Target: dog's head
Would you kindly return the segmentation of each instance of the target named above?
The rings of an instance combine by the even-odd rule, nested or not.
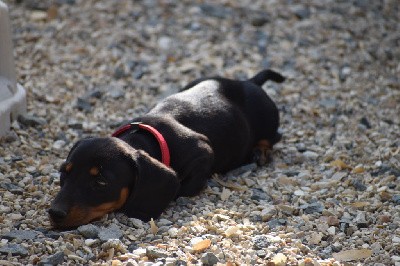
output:
[[[104,215],[113,211],[120,210],[129,216],[145,220],[158,217],[172,199],[174,199],[179,188],[179,183],[174,171],[167,167],[144,152],[133,148],[119,138],[87,138],[76,143],[71,150],[66,160],[61,166],[60,183],[61,189],[53,201],[49,210],[49,214],[52,225],[57,228],[67,228],[79,226],[100,218]]]

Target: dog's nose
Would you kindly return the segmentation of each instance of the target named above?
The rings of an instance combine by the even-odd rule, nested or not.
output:
[[[62,221],[67,215],[68,214],[64,211],[59,209],[54,208],[50,208],[48,211],[49,214],[52,220],[56,222],[58,221]]]

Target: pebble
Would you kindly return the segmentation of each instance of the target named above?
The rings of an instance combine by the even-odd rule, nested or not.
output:
[[[169,236],[174,238],[178,236],[179,232],[180,231],[176,228],[171,228],[167,230],[169,231],[168,232]]]
[[[232,14],[231,10],[221,5],[213,4],[201,4],[199,5],[202,12],[206,15],[222,19],[226,18]]]
[[[271,205],[267,205],[264,209],[261,210],[261,216],[263,221],[267,221],[269,220],[277,214],[277,210],[275,206]]]
[[[279,205],[278,207],[282,213],[286,214],[287,215],[293,215],[295,213],[296,209],[295,207],[288,205]]]
[[[267,222],[269,227],[272,229],[273,229],[280,226],[285,226],[287,224],[287,220],[285,219],[279,218],[281,219],[271,219],[271,220]]]
[[[309,8],[305,8],[300,6],[299,7],[295,7],[293,11],[297,18],[301,19],[305,19],[310,17],[311,13]]]
[[[359,180],[355,180],[352,185],[353,185],[356,190],[359,191],[365,191],[367,190],[367,186],[362,183],[363,182]]]
[[[169,37],[165,36],[163,36],[159,38],[158,43],[159,48],[163,50],[169,50],[173,44],[173,40]]]
[[[400,194],[395,194],[397,195],[393,195],[392,200],[396,205],[400,205]]]
[[[22,195],[24,191],[21,187],[20,187],[11,183],[7,183],[3,182],[4,183],[0,183],[0,187],[14,194]]]
[[[18,121],[23,125],[29,127],[33,127],[42,126],[47,124],[47,121],[43,118],[27,114],[23,114],[18,116]]]
[[[64,261],[64,252],[60,251],[62,252],[58,252],[43,259],[37,264],[38,266],[53,265],[59,265],[63,263]]]
[[[210,239],[206,239],[199,241],[198,240],[194,241],[193,240],[195,239],[193,239],[190,241],[191,245],[190,249],[194,252],[202,252],[207,249],[211,246],[211,241]]]
[[[331,178],[331,179],[339,182],[340,181],[347,176],[347,173],[345,172],[337,172],[333,174]]]
[[[162,226],[171,226],[173,223],[170,221],[166,219],[159,219],[157,223],[157,225],[161,227]]]
[[[76,103],[76,108],[81,111],[90,112],[92,111],[92,107],[90,102],[87,100],[83,98],[78,97]]]
[[[303,212],[307,214],[318,213],[322,213],[325,207],[324,206],[321,202],[314,202],[316,203],[307,204],[299,207],[305,211]]]
[[[272,258],[271,262],[275,264],[274,265],[278,266],[282,266],[286,265],[287,259],[287,258],[283,253],[279,253],[277,254]]]
[[[260,258],[265,258],[267,256],[267,252],[266,251],[262,249],[263,250],[258,250],[256,251],[256,255]]]
[[[334,243],[333,243],[332,247],[332,251],[334,252],[338,252],[342,250],[342,246],[343,247],[341,243],[336,242]]]
[[[113,77],[115,78],[113,79],[121,79],[125,77],[126,75],[125,71],[120,67],[117,67],[114,71]]]
[[[181,206],[188,206],[194,204],[194,201],[191,199],[187,197],[179,197],[176,201],[177,204]]]
[[[89,239],[85,239],[84,244],[85,242],[85,245],[90,247],[100,244],[100,240],[99,239],[95,239],[87,238]]]
[[[72,129],[83,129],[83,124],[80,122],[74,120],[70,120],[69,122],[68,120],[68,127]]]
[[[329,216],[327,219],[327,224],[330,226],[338,226],[339,224],[339,219],[335,216]]]
[[[142,222],[141,220],[134,218],[129,218],[128,221],[129,226],[131,226],[138,229],[139,228],[143,228],[144,226],[143,220]]]
[[[51,231],[49,231],[45,233],[46,237],[54,239],[59,239],[61,236],[61,238],[63,237],[63,233],[59,232]]]
[[[169,258],[165,258],[164,262],[163,260],[163,265],[168,266],[175,266],[177,261],[177,259],[175,258],[167,257]]]
[[[127,251],[127,249],[125,245],[118,239],[108,239],[106,242],[101,245],[101,248],[104,250],[108,250],[112,249],[116,252],[126,253]]]
[[[258,14],[251,18],[251,24],[256,27],[261,27],[267,23],[270,22],[269,15],[265,13],[261,14]]]
[[[271,199],[271,197],[265,192],[261,189],[255,188],[253,189],[252,190],[252,194],[251,199],[254,200],[258,201],[263,200],[270,201]]]
[[[219,261],[219,260],[215,254],[208,252],[202,255],[200,259],[203,264],[203,265],[207,266],[211,266],[216,265]]]
[[[189,244],[192,246],[195,245],[200,242],[204,240],[202,237],[195,237],[191,239],[190,240]]]
[[[13,213],[8,216],[11,220],[12,220],[16,221],[24,219],[24,215],[23,217],[22,214],[18,213]]]
[[[391,200],[392,196],[391,193],[390,193],[386,191],[383,191],[379,193],[379,195],[382,201],[385,202]]]
[[[366,228],[368,227],[368,223],[365,216],[365,212],[361,211],[358,211],[356,216],[353,222],[357,225],[358,228]]]
[[[86,224],[88,225],[83,225],[78,227],[77,229],[80,234],[81,234],[86,238],[93,239],[97,238],[101,229],[97,226],[92,224]]]
[[[40,233],[40,232],[29,230],[13,230],[3,235],[2,234],[2,238],[10,240],[12,240],[14,239],[22,241],[23,240],[32,240],[36,238]]]
[[[335,111],[338,104],[338,101],[335,99],[323,99],[319,101],[319,104],[326,109],[331,112]]]
[[[303,151],[303,156],[307,159],[312,160],[316,160],[319,156],[319,154],[315,152],[311,151],[305,151],[304,153]]]
[[[15,256],[26,256],[28,255],[28,251],[26,248],[19,244],[10,243],[0,247],[0,254],[7,255],[10,253],[11,254]]]
[[[295,145],[297,146],[296,147],[298,151],[303,153],[303,152],[307,151],[306,145],[303,143],[299,143]]]
[[[111,239],[118,239],[122,237],[123,236],[123,232],[119,227],[115,225],[111,225],[110,227],[106,228],[101,228],[98,233],[98,237],[102,242],[107,241]]]
[[[378,254],[380,253],[382,249],[382,245],[378,242],[374,242],[376,243],[371,244],[371,248],[374,253],[374,254]]]
[[[267,237],[263,235],[258,235],[260,236],[255,236],[253,239],[253,243],[254,249],[258,250],[261,249],[268,247],[269,243],[270,243]]]
[[[330,226],[327,230],[328,234],[332,235],[336,235],[336,227],[332,226]]]
[[[350,76],[351,72],[351,68],[349,66],[345,66],[341,68],[339,74],[339,79],[343,82]]]
[[[381,215],[379,216],[378,217],[378,221],[380,224],[385,223],[389,223],[391,221],[391,217],[387,215]]]
[[[133,254],[139,257],[143,257],[147,254],[147,250],[144,248],[138,248],[134,250],[133,249],[132,254]]]
[[[304,196],[308,194],[302,190],[295,190],[293,194],[297,196]]]
[[[366,117],[362,117],[360,121],[360,122],[364,127],[365,125],[365,128],[369,129],[373,128],[372,127],[370,123]]]
[[[30,15],[30,19],[33,21],[37,22],[41,21],[45,21],[48,17],[48,16],[47,12],[42,11],[38,10],[34,10],[36,11],[32,11]]]
[[[169,253],[166,251],[160,248],[155,247],[151,246],[150,246],[146,248],[146,256],[148,256],[150,258],[155,259],[160,258],[164,258],[169,256]]]
[[[93,98],[97,99],[101,99],[104,93],[103,90],[102,90],[98,88],[93,88],[95,89],[90,89],[84,94],[82,98],[87,99]]]
[[[119,99],[124,97],[125,96],[125,92],[122,89],[118,88],[115,88],[111,89],[108,93],[107,91],[107,96],[108,96],[114,99]]]
[[[67,143],[63,140],[58,140],[54,142],[53,141],[52,148],[58,150],[63,148],[66,144]]]

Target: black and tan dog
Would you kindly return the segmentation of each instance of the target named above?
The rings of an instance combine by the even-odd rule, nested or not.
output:
[[[260,86],[268,80],[283,82],[284,78],[279,74],[270,70],[265,70],[246,81],[237,81],[218,77],[196,80],[185,87],[183,91],[168,97],[155,106],[150,112],[117,130],[112,137],[100,138],[88,138],[78,141],[72,148],[65,162],[62,166],[60,179],[61,189],[51,205],[49,213],[53,226],[59,228],[67,228],[81,225],[99,218],[106,214],[117,210],[131,217],[147,220],[158,217],[171,201],[180,196],[192,196],[198,194],[205,186],[208,178],[214,173],[222,173],[252,160],[255,154],[259,162],[263,162],[274,144],[280,140],[281,136],[278,132],[279,116],[277,107]]]

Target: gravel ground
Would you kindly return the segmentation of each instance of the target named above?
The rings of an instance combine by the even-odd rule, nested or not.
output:
[[[11,134],[0,141],[0,265],[99,264],[110,265],[267,265],[400,265],[400,31],[399,6],[397,0],[309,1],[247,0],[239,1],[179,1],[167,0],[121,1],[68,0],[44,1],[8,1],[13,28],[16,63],[20,83],[28,90],[28,114],[13,123]],[[283,85],[267,84],[265,88],[281,110],[283,140],[276,146],[273,162],[265,167],[248,165],[224,175],[215,176],[201,195],[193,198],[178,198],[159,219],[150,224],[113,213],[101,221],[70,231],[52,231],[45,211],[58,190],[59,179],[58,168],[74,142],[85,136],[108,136],[120,123],[146,111],[160,98],[177,91],[188,82],[198,77],[216,74],[244,80],[267,66],[281,72],[289,78]]]

